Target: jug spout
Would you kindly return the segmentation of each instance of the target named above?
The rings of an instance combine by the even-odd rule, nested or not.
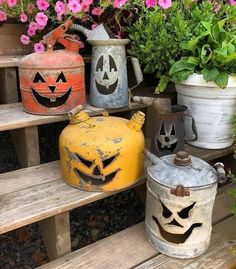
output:
[[[129,128],[133,130],[138,132],[139,131],[140,131],[144,123],[145,119],[145,114],[143,112],[139,111],[138,112],[134,114],[127,124]]]
[[[89,30],[83,26],[78,24],[73,24],[72,27],[73,30],[80,32],[85,35],[86,38],[88,38],[88,37],[91,32],[91,30]]]
[[[148,150],[146,148],[144,152],[147,157],[151,162],[153,165],[165,166],[165,163],[159,158]]]

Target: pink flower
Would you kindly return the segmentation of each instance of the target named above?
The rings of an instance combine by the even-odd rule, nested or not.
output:
[[[40,52],[45,51],[45,48],[43,44],[41,43],[35,43],[34,46],[34,51],[36,52]]]
[[[29,37],[25,35],[21,35],[20,40],[22,43],[26,45],[30,43],[30,38]]]
[[[234,0],[229,0],[229,4],[232,5],[236,5],[236,1]]]
[[[217,12],[219,12],[221,8],[221,4],[217,4],[215,7],[214,11]]]
[[[31,22],[29,25],[30,30],[31,29],[34,29],[36,31],[38,28],[38,24],[35,22]]]
[[[170,0],[159,0],[158,3],[158,5],[164,9],[167,9],[171,7],[172,5],[172,1]]]
[[[113,8],[120,8],[129,0],[114,0],[113,6],[115,7]]]
[[[94,7],[92,11],[92,14],[95,15],[100,16],[103,12],[104,10],[102,8],[98,7]]]
[[[68,5],[70,10],[75,13],[80,12],[82,10],[82,6],[81,5],[78,1],[79,0],[69,0]]]
[[[6,21],[7,20],[7,16],[5,12],[0,10],[0,21]]]
[[[84,13],[89,12],[90,6],[91,5],[87,5],[82,3],[81,5],[81,9],[82,9]]]
[[[35,7],[36,6],[32,3],[28,3],[27,6],[27,12],[30,14],[32,14]]]
[[[95,23],[91,26],[92,30],[94,30],[98,25],[99,24]]]
[[[93,2],[93,0],[83,0],[82,3],[82,5],[86,6],[90,6]]]
[[[0,5],[2,5],[5,1],[6,0],[0,0]]]
[[[151,7],[153,7],[157,5],[157,0],[146,0],[146,6],[150,8]]]
[[[41,10],[46,11],[48,9],[49,5],[50,4],[46,1],[48,0],[37,0],[37,3],[36,1],[38,9]]]
[[[55,11],[57,14],[57,19],[60,20],[62,19],[62,14],[63,16],[66,12],[66,5],[61,1],[57,1],[55,7]]]
[[[13,7],[17,4],[17,0],[7,0],[7,3],[9,7]]]
[[[28,19],[27,15],[25,13],[21,13],[20,18],[21,22],[26,22]]]
[[[29,27],[27,31],[28,36],[32,37],[33,36],[36,34],[36,30],[34,28],[30,27]]]
[[[46,25],[48,20],[48,17],[42,12],[38,12],[35,18],[35,19],[40,29],[43,27],[43,29]]]

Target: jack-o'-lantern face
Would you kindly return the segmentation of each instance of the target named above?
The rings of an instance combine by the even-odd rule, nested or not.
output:
[[[111,94],[117,89],[118,83],[118,75],[117,66],[114,59],[111,55],[101,55],[98,60],[96,65],[95,76],[95,84],[97,89],[100,94],[107,95]]]
[[[38,72],[34,75],[31,90],[32,90],[32,94],[36,102],[42,106],[49,108],[53,108],[61,106],[65,104],[70,96],[72,90],[71,83],[64,73],[63,72],[59,72],[57,76],[44,76]]]
[[[194,229],[202,226],[202,223],[197,222],[193,222],[192,217],[192,212],[196,206],[196,202],[191,203],[187,206],[181,209],[174,208],[173,210],[165,205],[164,202],[159,199],[157,202],[161,213],[156,216],[152,214],[152,219],[156,224],[163,239],[169,242],[176,244],[181,244],[185,242],[191,235]]]
[[[99,160],[88,160],[83,157],[77,153],[75,153],[76,158],[78,159],[78,163],[74,170],[75,173],[80,179],[82,181],[86,184],[88,184],[100,186],[104,185],[112,181],[116,176],[120,169],[121,168],[113,168],[116,170],[106,173],[104,172],[107,167],[108,167],[119,158],[119,153],[107,158]],[[86,173],[86,172],[87,167],[90,171],[90,173]]]
[[[164,124],[164,121],[156,135],[156,145],[159,152],[166,151],[172,153],[173,153],[177,146],[177,142],[175,126],[174,124]]]

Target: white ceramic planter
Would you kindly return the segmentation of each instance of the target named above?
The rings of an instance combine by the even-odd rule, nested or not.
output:
[[[195,119],[198,136],[197,141],[189,141],[187,143],[197,147],[209,149],[219,149],[227,147],[233,144],[232,118],[234,113],[236,110],[236,76],[230,76],[227,88],[223,89],[219,88],[214,82],[207,82],[204,80],[202,75],[194,74],[180,84],[176,85],[176,89],[178,93],[178,104],[187,105],[188,109],[187,113]],[[192,131],[190,125],[186,121],[185,128],[186,137],[189,138],[193,137]]]

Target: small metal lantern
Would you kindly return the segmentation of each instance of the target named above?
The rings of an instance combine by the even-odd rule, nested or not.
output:
[[[72,21],[69,20],[47,35],[43,41],[47,46],[48,51],[33,53],[28,55],[22,59],[19,65],[19,76],[22,100],[25,111],[33,114],[52,115],[63,114],[67,113],[76,106],[86,102],[84,71],[84,62],[82,57],[77,53],[79,49],[79,41],[74,39],[73,36],[67,35],[65,33],[72,25]],[[57,50],[53,51],[53,45],[57,42],[62,43],[67,50]]]
[[[217,172],[211,166],[201,159],[191,156],[186,152],[179,152],[175,155],[169,155],[159,158],[147,151],[148,156],[155,165],[148,168],[146,217],[145,221],[147,237],[152,246],[162,253],[175,258],[192,258],[200,255],[205,252],[209,245],[211,236],[212,224],[212,213],[217,187]],[[218,164],[218,168],[222,170],[222,164]]]
[[[132,185],[138,181],[142,174],[144,163],[144,137],[141,129],[144,122],[145,116],[143,112],[137,112],[129,121],[119,117],[114,117],[107,115],[95,117],[90,117],[86,112],[83,111],[71,117],[69,125],[61,132],[59,141],[60,159],[62,174],[65,182],[72,186],[89,191],[100,191],[107,192],[122,189]]]
[[[94,30],[88,30],[82,26],[74,24],[72,28],[79,31],[87,36],[88,43],[92,45],[92,58],[91,67],[90,90],[90,103],[96,107],[109,108],[119,108],[128,106],[129,100],[126,52],[125,45],[129,43],[130,39],[118,39],[113,36],[108,29],[107,29],[101,24],[97,26]],[[137,83],[138,85],[143,79],[142,74],[138,59],[134,58],[131,58],[131,62],[133,67]]]

